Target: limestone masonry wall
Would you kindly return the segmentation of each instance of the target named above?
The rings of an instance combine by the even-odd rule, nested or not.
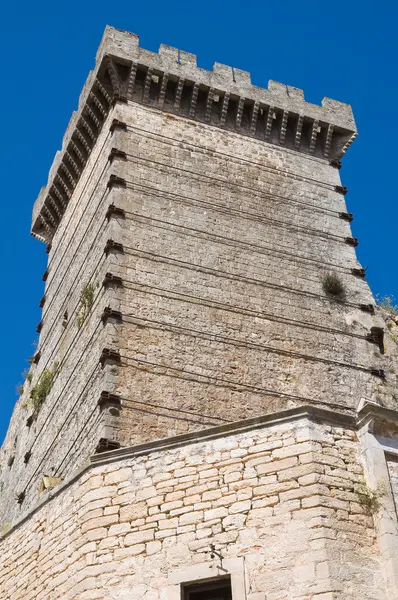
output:
[[[17,600],[66,599],[93,600],[170,599],[176,580],[184,581],[184,569],[194,565],[196,575],[205,566],[210,577],[222,573],[219,558],[210,558],[210,542],[220,551],[225,565],[241,571],[245,593],[241,598],[252,600],[315,599],[386,598],[372,516],[360,503],[355,489],[363,480],[359,446],[354,432],[347,428],[314,423],[303,417],[294,421],[251,428],[169,449],[149,449],[142,454],[102,464],[94,465],[43,506],[3,540],[0,558],[0,598]]]
[[[114,135],[114,146],[125,153],[124,158],[114,161],[115,173],[126,183],[115,190],[114,203],[126,213],[115,221],[115,237],[125,248],[113,270],[123,281],[116,308],[124,315],[117,329],[121,361],[114,390],[124,406],[118,437],[123,446],[188,431],[215,424],[247,418],[306,402],[356,409],[361,397],[370,398],[385,384],[371,372],[383,364],[379,349],[365,338],[376,320],[359,307],[373,302],[367,282],[351,273],[351,268],[359,268],[354,249],[344,241],[351,236],[350,224],[339,216],[347,211],[344,196],[334,190],[340,183],[338,170],[320,159],[282,149],[135,104],[120,105],[119,117],[127,126]],[[332,270],[338,273],[346,287],[345,303],[337,302],[322,290],[322,276]]]

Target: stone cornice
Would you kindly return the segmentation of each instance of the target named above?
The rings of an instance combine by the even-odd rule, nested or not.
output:
[[[33,209],[32,234],[46,243],[50,243],[97,139],[108,113],[115,102],[136,102],[258,139],[329,160],[337,166],[341,157],[358,134],[350,105],[324,98],[321,106],[306,102],[302,90],[271,81],[266,89],[251,85],[250,73],[217,63],[210,72],[196,66],[196,56],[162,44],[156,53],[140,48],[137,35],[107,27],[98,51],[95,69],[90,73],[79,100],[78,110],[73,114],[63,139],[62,148],[56,155],[50,171],[47,186],[42,189]]]
[[[374,429],[374,425],[389,424],[398,430],[398,410],[389,409],[373,403],[366,403],[357,415],[357,429],[361,429],[364,425]]]
[[[354,413],[351,415],[307,405],[302,407],[288,409],[253,418],[208,428],[199,431],[157,440],[135,446],[122,448],[90,456],[91,465],[103,464],[131,457],[135,457],[158,451],[163,451],[188,445],[255,430],[301,419],[306,418],[312,421],[328,423],[353,429],[356,427],[356,419]]]
[[[94,147],[98,136],[109,112],[116,99],[109,76],[103,65],[97,65],[94,71],[90,73],[80,96],[78,110],[73,113],[62,142],[62,149],[56,153],[54,160],[49,173],[47,185],[42,188],[33,209],[31,234],[45,243],[50,243],[56,231],[79,179]]]

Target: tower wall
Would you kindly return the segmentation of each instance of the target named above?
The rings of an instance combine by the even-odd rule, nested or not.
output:
[[[212,72],[197,68],[195,56],[162,45],[157,54],[138,48],[138,37],[108,28],[48,179],[33,209],[32,234],[47,244],[48,259],[37,350],[0,454],[0,521],[4,534],[1,543],[0,598],[76,598],[83,600],[142,597],[152,600],[181,600],[180,583],[219,575],[224,567],[233,580],[233,600],[367,598],[397,598],[396,439],[396,323],[377,309],[357,258],[339,168],[340,160],[357,134],[350,106],[325,98],[319,107],[306,102],[302,91],[272,81],[265,90],[251,84],[250,74],[216,63]],[[344,290],[337,296],[324,289],[323,277],[337,274]]]
[[[124,246],[114,272],[124,280],[116,307],[124,315],[118,328],[121,363],[114,388],[126,409],[122,444],[170,435],[197,427],[189,418],[213,423],[244,418],[310,401],[320,405],[333,405],[342,410],[354,409],[362,396],[371,397],[381,382],[371,371],[382,363],[379,349],[365,339],[374,319],[359,309],[373,301],[366,281],[353,275],[350,269],[359,268],[354,249],[344,241],[351,236],[349,223],[338,216],[347,212],[344,197],[334,189],[340,182],[337,169],[314,157],[264,145],[257,141],[136,105],[123,105],[120,115],[127,129],[116,134],[115,145],[127,155],[115,163],[115,171],[126,185],[115,190],[111,201],[126,212],[124,218],[115,219],[115,237]],[[347,290],[344,304],[327,295],[322,288],[322,275],[332,270],[339,273]],[[138,413],[152,405],[152,415]]]

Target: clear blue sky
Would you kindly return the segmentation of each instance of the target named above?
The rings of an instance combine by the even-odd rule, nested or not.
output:
[[[31,209],[41,186],[46,183],[48,171],[89,70],[93,65],[96,50],[106,24],[140,34],[140,45],[156,52],[161,42],[198,54],[198,65],[209,70],[216,61],[250,71],[254,85],[265,86],[272,79],[304,89],[306,100],[319,104],[323,96],[350,103],[353,107],[360,135],[343,161],[342,180],[349,190],[347,198],[349,210],[354,213],[353,232],[360,242],[358,253],[363,266],[368,268],[368,279],[374,293],[398,295],[397,258],[397,164],[398,120],[395,113],[398,90],[396,71],[398,4],[392,0],[377,3],[361,0],[323,2],[319,0],[248,1],[203,0],[196,2],[132,1],[72,0],[68,2],[23,1],[4,2],[0,13],[1,107],[2,122],[1,165],[2,172],[1,207],[2,225],[0,239],[2,262],[0,303],[1,325],[0,374],[0,443],[4,435],[17,396],[16,387],[32,353],[36,326],[40,319],[39,301],[43,293],[41,276],[46,267],[45,246],[29,236]]]

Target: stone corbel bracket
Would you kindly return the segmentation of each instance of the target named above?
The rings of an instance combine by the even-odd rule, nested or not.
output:
[[[302,90],[273,81],[269,81],[268,90],[251,84],[250,73],[218,63],[209,71],[197,67],[195,55],[162,44],[157,53],[140,48],[138,36],[107,26],[97,54],[96,67],[90,74],[80,97],[78,112],[74,113],[64,137],[62,149],[54,159],[47,186],[43,188],[34,206],[32,228],[32,234],[46,243],[51,241],[109,112],[115,102],[134,102],[201,122],[324,159],[337,164],[357,135],[356,127],[351,106],[324,97],[321,106],[306,102]]]
[[[68,204],[97,140],[107,116],[115,101],[122,100],[114,79],[113,64],[110,59],[104,59],[89,75],[80,97],[78,110],[73,113],[69,124],[63,139],[62,150],[57,152],[50,170],[47,186],[42,188],[33,209],[31,234],[45,243],[50,243],[57,229]]]

